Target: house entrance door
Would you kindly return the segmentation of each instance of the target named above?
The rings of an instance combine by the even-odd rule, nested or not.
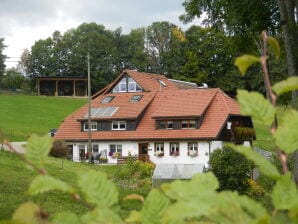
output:
[[[139,143],[138,159],[145,162],[148,161],[149,161],[148,150],[148,143]]]

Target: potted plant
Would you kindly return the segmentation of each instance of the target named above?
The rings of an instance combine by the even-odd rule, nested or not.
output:
[[[170,155],[175,157],[180,155],[179,151],[172,151]]]
[[[189,150],[188,153],[189,156],[192,157],[197,157],[198,156],[198,152],[194,150]]]
[[[157,151],[153,154],[158,157],[163,157],[164,156],[164,152],[162,151]]]

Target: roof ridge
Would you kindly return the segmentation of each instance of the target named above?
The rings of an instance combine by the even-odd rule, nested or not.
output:
[[[223,101],[225,106],[228,113],[231,114],[231,111],[228,105],[227,104],[225,97],[224,99],[224,94],[225,94],[221,89],[217,88],[217,93],[219,93]]]

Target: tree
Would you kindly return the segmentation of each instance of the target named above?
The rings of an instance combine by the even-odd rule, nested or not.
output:
[[[21,89],[22,86],[25,81],[25,77],[21,75],[21,74],[17,69],[13,68],[8,70],[7,70],[1,81],[3,87],[9,89]]]
[[[151,72],[159,73],[164,74],[168,74],[168,69],[169,65],[167,64],[165,59],[170,50],[171,50],[170,45],[171,42],[173,37],[172,34],[173,29],[176,28],[176,25],[164,21],[162,22],[155,22],[151,24],[153,25],[148,26],[146,30],[145,43],[147,54],[148,54],[149,62],[147,70]]]
[[[226,146],[222,149],[218,149],[211,153],[209,163],[212,171],[217,178],[220,184],[220,190],[228,190],[237,191],[240,193],[244,193],[249,187],[249,181],[248,183],[250,173],[252,169],[252,163],[247,160],[246,157]]]
[[[6,57],[7,56],[3,55],[3,51],[6,46],[5,46],[3,42],[4,42],[4,38],[0,38],[0,82],[1,80],[1,79],[5,70],[5,64],[4,64]]]
[[[282,28],[287,59],[288,75],[293,76],[298,75],[298,46],[297,42],[298,38],[297,25],[297,18],[298,4],[297,0],[265,0],[261,1],[255,0],[246,0],[242,1],[232,0],[217,0],[213,1],[199,0],[184,1],[185,13],[179,18],[185,22],[189,22],[205,13],[207,17],[204,23],[223,30],[228,34],[235,37],[235,45],[241,55],[244,52],[249,53],[253,53],[253,45],[259,42],[256,38],[261,31],[267,30],[271,36],[280,33],[280,25]],[[292,101],[295,101],[296,92],[294,91]],[[261,54],[261,47],[258,48]]]
[[[285,45],[287,60],[287,64],[288,72],[289,76],[298,76],[298,0],[277,0],[278,5],[280,14],[280,18],[281,22],[280,23],[282,28],[284,41]],[[297,106],[297,100],[298,94],[297,90],[292,92],[292,103]],[[298,158],[298,152],[297,154],[297,160]]]
[[[26,48],[27,49],[24,49],[21,55],[20,61],[19,62],[17,66],[17,68],[21,73],[27,77],[30,77],[32,74],[31,59],[31,55],[30,51]]]

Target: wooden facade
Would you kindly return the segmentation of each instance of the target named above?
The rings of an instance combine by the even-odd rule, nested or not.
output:
[[[88,83],[87,77],[70,77],[60,76],[56,76],[54,77],[36,77],[36,86],[38,95],[59,96],[65,96],[82,97],[86,97],[88,93],[87,90],[87,81]]]

